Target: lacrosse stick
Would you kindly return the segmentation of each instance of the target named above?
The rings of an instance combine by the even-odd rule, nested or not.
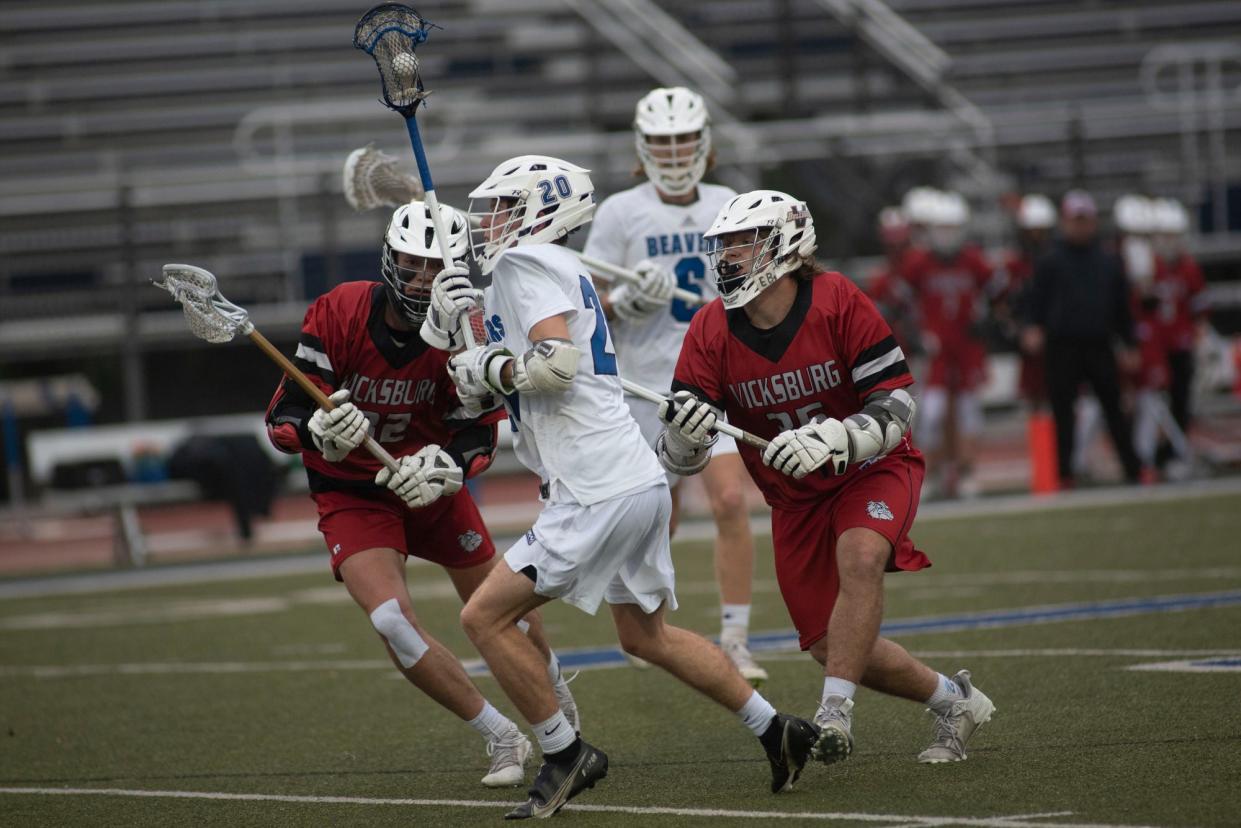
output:
[[[154,281],[155,286],[167,290],[182,307],[190,330],[197,337],[211,343],[223,343],[231,341],[238,332],[247,336],[313,399],[320,408],[331,410],[337,407],[325,394],[255,328],[250,321],[246,310],[230,302],[219,292],[216,277],[206,269],[184,264],[165,264],[162,269],[163,281]],[[369,433],[362,445],[392,473],[399,471],[399,464]]]
[[[574,251],[583,264],[596,275],[601,277],[610,282],[614,282],[618,280],[636,284],[641,280],[635,272],[589,256]],[[674,288],[673,297],[689,305],[704,304],[709,300],[702,295],[680,288]]]
[[[401,169],[396,158],[376,148],[373,143],[351,152],[346,161],[343,172],[343,189],[346,200],[355,211],[364,211],[380,207],[397,207],[422,198],[424,194],[423,188],[418,179]]]
[[[765,450],[769,445],[768,441],[722,420],[718,420],[713,427],[716,431],[741,441],[761,451]],[[622,378],[621,382],[625,392],[658,405],[666,400],[666,396]]]
[[[355,29],[353,45],[371,56],[375,61],[381,77],[382,102],[404,117],[417,165],[425,202],[428,206],[445,267],[452,263],[447,238],[425,152],[415,117],[416,108],[430,93],[424,90],[415,49],[428,38],[428,29],[435,25],[424,19],[411,7],[394,3],[376,5],[361,17]],[[466,347],[473,348],[477,343],[471,326],[462,324],[462,332]]]

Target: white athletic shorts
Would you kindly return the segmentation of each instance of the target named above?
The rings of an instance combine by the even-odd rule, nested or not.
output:
[[[661,485],[587,506],[575,503],[547,502],[532,528],[503,555],[507,564],[516,573],[532,565],[536,571],[535,592],[540,595],[560,599],[594,616],[603,600],[610,604],[638,604],[648,615],[666,603],[668,610],[676,610],[675,575],[670,555],[669,532],[671,501],[668,486]]]
[[[658,404],[628,395],[626,399],[633,417],[638,424],[642,434],[653,450],[658,437],[664,429],[664,424],[658,415]],[[712,451],[712,456],[738,453],[738,448],[734,437],[720,433]],[[675,486],[681,481],[681,476],[666,472],[670,486]]]

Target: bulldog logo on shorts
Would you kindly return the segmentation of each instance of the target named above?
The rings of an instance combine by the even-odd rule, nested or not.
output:
[[[483,538],[479,533],[473,530],[470,530],[458,536],[458,543],[465,552],[473,552],[481,545]]]
[[[877,520],[881,520],[890,521],[894,519],[894,516],[890,509],[884,501],[869,501],[867,505],[867,512],[870,517]]]

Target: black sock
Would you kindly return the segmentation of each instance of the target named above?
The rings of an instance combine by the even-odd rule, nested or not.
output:
[[[766,729],[758,738],[768,752],[774,753],[780,750],[783,728],[779,726],[778,714],[772,717],[771,721]]]
[[[559,764],[564,765],[572,763],[577,757],[582,747],[582,740],[579,735],[571,745],[560,751],[552,753],[544,753],[544,759],[555,764]]]

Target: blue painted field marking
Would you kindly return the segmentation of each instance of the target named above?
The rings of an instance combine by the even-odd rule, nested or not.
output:
[[[886,635],[904,635],[1024,626],[1035,624],[1117,617],[1241,605],[1241,589],[1222,592],[1185,595],[1161,596],[968,613],[936,617],[891,620],[882,625],[881,632]],[[610,646],[556,651],[562,666],[571,669],[594,667],[620,666],[627,663],[619,648]],[[798,640],[794,630],[751,634],[749,641],[751,651],[764,652],[796,649]],[[468,665],[472,674],[487,673],[485,666],[476,663]]]

